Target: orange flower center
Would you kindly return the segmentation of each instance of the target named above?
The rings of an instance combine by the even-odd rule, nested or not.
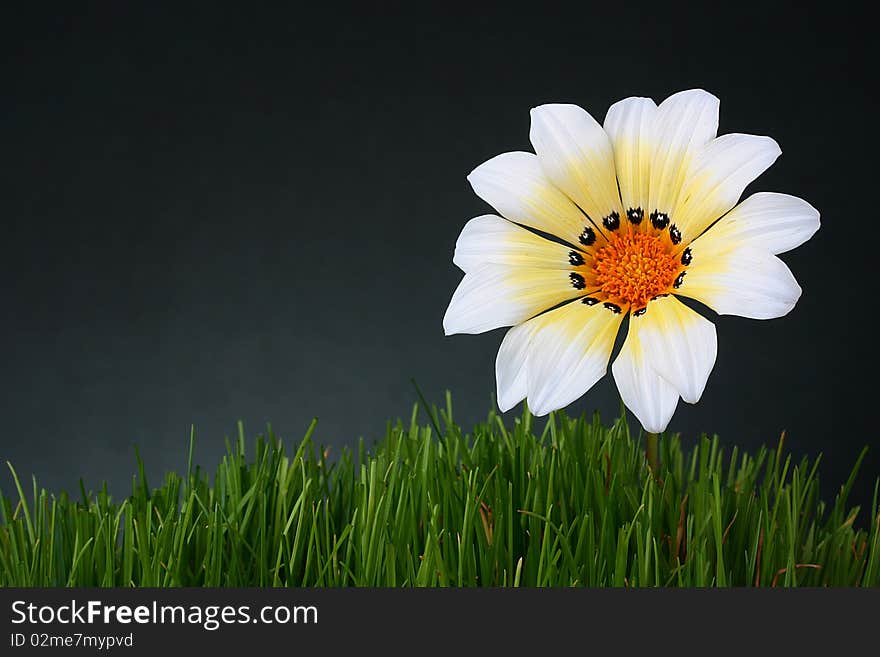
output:
[[[596,283],[609,297],[630,306],[634,311],[645,307],[650,300],[656,296],[670,291],[681,267],[676,257],[670,251],[667,241],[662,239],[660,235],[627,232],[611,235],[607,244],[595,252],[594,269]]]

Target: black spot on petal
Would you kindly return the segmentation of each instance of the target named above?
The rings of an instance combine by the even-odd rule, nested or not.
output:
[[[665,229],[669,224],[669,216],[665,213],[654,210],[650,215],[650,219],[652,224],[656,229],[661,230]]]
[[[576,251],[570,251],[568,255],[569,255],[569,263],[576,266],[583,265],[585,261],[580,253]]]
[[[647,307],[644,307],[634,311],[633,316],[638,317],[643,316],[647,311]]]
[[[571,283],[574,288],[579,290],[585,288],[586,286],[584,277],[578,273],[572,272],[570,276]]]
[[[669,231],[671,242],[675,245],[679,244],[682,240],[682,235],[679,229],[678,229],[674,223],[670,228]]]
[[[591,297],[584,297],[581,302],[586,305],[591,306],[592,306],[598,303],[599,301],[598,299]]]
[[[673,287],[677,289],[678,288],[683,284],[683,281],[686,274],[686,272],[682,271],[676,278],[674,282]]]
[[[604,302],[604,307],[611,311],[615,314],[620,314],[621,310],[620,306],[610,302]]]
[[[602,220],[603,225],[609,230],[617,230],[620,225],[620,216],[616,211],[612,211],[611,213]]]
[[[683,251],[681,258],[681,264],[687,266],[691,264],[692,260],[692,254],[690,246]]]
[[[596,240],[596,236],[595,232],[591,227],[586,226],[578,239],[580,243],[585,246],[589,246],[593,244]]]
[[[629,208],[626,213],[627,214],[627,218],[632,224],[637,225],[643,221],[644,217],[644,213],[643,208],[639,207],[637,208]]]

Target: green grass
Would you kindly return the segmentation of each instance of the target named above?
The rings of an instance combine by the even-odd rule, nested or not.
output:
[[[595,418],[552,415],[539,431],[528,412],[507,426],[494,414],[467,435],[453,422],[450,400],[444,410],[433,409],[427,425],[420,426],[415,408],[409,424],[388,425],[386,437],[368,452],[363,445],[331,463],[311,439],[314,423],[291,456],[273,433],[257,438],[248,453],[242,428],[211,479],[192,463],[192,440],[187,474],[167,474],[162,486],[150,490],[140,461],[130,496],[115,502],[106,490],[73,498],[40,490],[34,480],[27,495],[10,465],[17,496],[0,498],[0,585],[13,586],[778,586],[879,585],[880,581],[880,521],[877,482],[869,515],[846,505],[859,463],[830,506],[820,501],[816,462],[793,460],[780,444],[752,455],[723,449],[715,437],[686,449],[675,435],[662,436],[660,482],[644,466],[643,441],[621,418],[608,427]]]

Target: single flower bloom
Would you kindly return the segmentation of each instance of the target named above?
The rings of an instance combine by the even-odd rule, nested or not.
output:
[[[610,106],[602,126],[578,105],[550,104],[532,109],[530,139],[536,153],[506,152],[480,165],[467,177],[475,192],[502,215],[483,215],[466,223],[457,241],[453,262],[465,272],[444,316],[445,334],[478,333],[510,325],[496,358],[497,402],[504,412],[525,398],[535,415],[544,415],[579,398],[604,375],[623,319],[629,317],[627,336],[611,369],[622,399],[648,432],[664,431],[679,401],[698,402],[717,357],[715,325],[680,301],[679,296],[694,298],[719,313],[759,319],[782,317],[792,309],[802,292],[789,268],[776,256],[803,243],[819,229],[819,212],[804,200],[781,193],[756,193],[736,205],[746,186],[774,162],[782,151],[772,138],[736,133],[717,137],[719,99],[701,89],[675,93],[658,106],[649,98],[630,97]]]

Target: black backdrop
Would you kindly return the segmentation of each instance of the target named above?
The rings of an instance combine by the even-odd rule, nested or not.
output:
[[[753,448],[786,430],[795,452],[823,453],[826,495],[842,482],[862,445],[874,443],[875,304],[876,136],[868,56],[873,40],[864,16],[783,6],[680,11],[665,3],[617,8],[583,2],[573,5],[463,6],[432,10],[373,5],[357,10],[326,4],[305,14],[298,2],[265,12],[206,5],[199,11],[113,3],[42,8],[40,15],[5,10],[0,105],[0,308],[0,456],[47,486],[74,489],[81,475],[89,488],[106,479],[117,496],[128,490],[137,442],[155,482],[163,470],[184,468],[189,425],[197,425],[197,460],[212,466],[239,417],[253,433],[270,421],[283,437],[297,440],[313,416],[319,416],[318,440],[337,450],[359,437],[377,438],[389,418],[410,413],[413,376],[432,400],[451,388],[459,421],[468,424],[486,416],[494,389],[494,356],[503,333],[444,338],[440,320],[461,273],[450,263],[455,239],[464,222],[488,209],[471,191],[464,177],[475,165],[504,150],[528,150],[528,109],[543,102],[576,102],[601,119],[609,104],[630,94],[662,98],[682,88],[704,87],[722,98],[721,131],[769,134],[780,142],[784,156],[749,189],[785,191],[805,198],[822,211],[823,229],[808,243],[785,257],[805,292],[790,316],[767,322],[728,317],[718,319],[719,357],[701,404],[681,405],[670,427],[692,443],[702,431],[718,432],[726,443]],[[609,377],[572,408],[616,416],[620,402]],[[876,445],[857,492],[866,504],[880,463]]]

